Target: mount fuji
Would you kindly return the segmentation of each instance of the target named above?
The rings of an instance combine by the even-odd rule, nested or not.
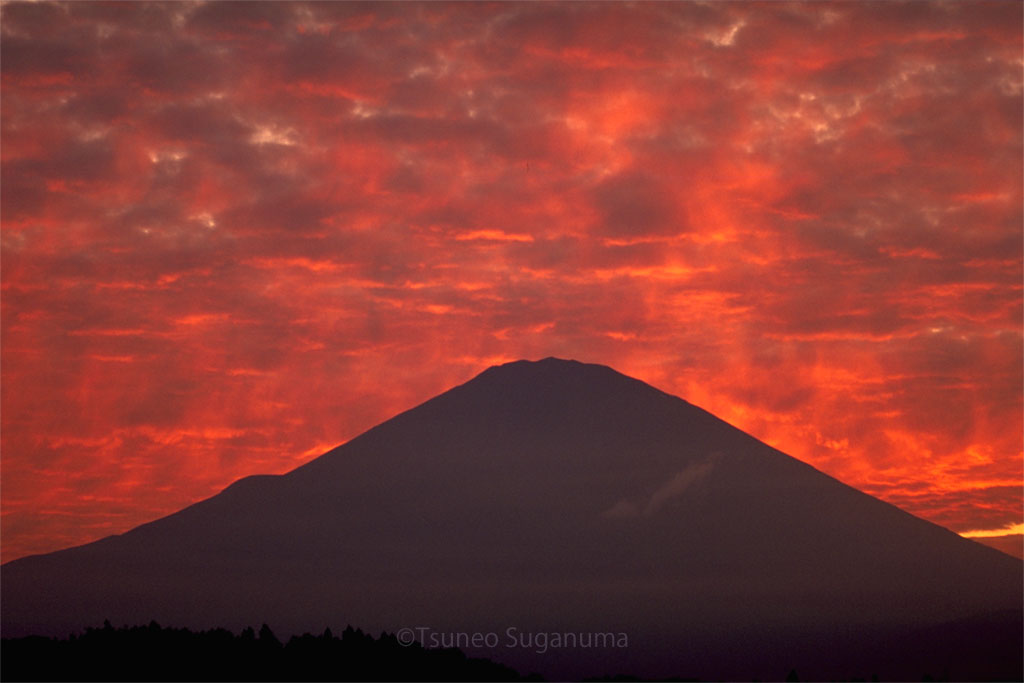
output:
[[[285,475],[244,477],[207,500],[133,530],[78,547],[9,562],[1,567],[3,636],[61,635],[103,622],[237,628],[267,622],[279,633],[317,632],[350,624],[370,630],[412,630],[420,640],[495,635],[466,645],[467,652],[558,679],[616,675],[742,679],[783,677],[795,667],[804,678],[994,678],[1021,678],[1022,563],[856,490],[742,432],[694,405],[606,367],[551,358],[504,364],[389,420]],[[582,635],[610,634],[616,638],[583,643]]]

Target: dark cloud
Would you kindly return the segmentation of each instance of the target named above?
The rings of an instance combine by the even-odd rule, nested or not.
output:
[[[248,1],[239,2],[225,3],[211,2],[203,3],[183,16],[189,33],[194,32],[211,40],[240,40],[247,41],[258,40],[262,37],[273,37],[282,32],[288,33],[302,5],[290,3]]]
[[[0,71],[6,79],[41,79],[49,77],[59,81],[71,77],[75,70],[76,60],[81,56],[74,46],[66,44],[54,39],[36,39],[15,35],[5,37],[0,51],[3,61]]]
[[[683,213],[677,210],[676,197],[668,186],[650,174],[639,171],[629,171],[606,178],[594,187],[593,201],[599,212],[598,232],[607,236],[630,237],[672,234],[685,231],[687,227],[682,219]],[[685,193],[685,187],[680,190]]]

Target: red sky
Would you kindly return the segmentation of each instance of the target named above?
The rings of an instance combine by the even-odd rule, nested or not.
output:
[[[206,497],[248,473],[281,473],[499,362],[552,355],[606,364],[692,402],[835,477],[958,532],[999,529],[1022,522],[1022,7],[1021,3],[591,4],[75,3],[6,4],[2,11],[2,548],[4,561],[121,532]]]

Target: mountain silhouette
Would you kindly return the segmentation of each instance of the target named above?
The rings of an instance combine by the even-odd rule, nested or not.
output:
[[[420,640],[446,633],[496,633],[498,647],[462,648],[469,654],[559,679],[628,674],[650,677],[781,678],[796,667],[803,677],[1020,678],[1022,563],[864,494],[766,445],[695,406],[603,366],[551,359],[504,364],[389,420],[287,474],[243,478],[216,496],[120,535],[71,549],[17,560],[2,566],[2,628],[5,637],[29,634],[60,635],[109,618],[114,624],[158,622],[174,626],[240,628],[250,623],[270,623],[278,633],[300,633],[348,623],[373,631],[413,628]],[[627,640],[596,647],[572,645],[544,648],[511,634],[624,633]]]

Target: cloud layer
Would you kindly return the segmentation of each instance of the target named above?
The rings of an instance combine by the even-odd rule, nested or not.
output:
[[[10,3],[2,7],[2,380],[3,560],[89,541],[178,509],[247,474],[286,470],[499,361],[554,355],[604,363],[685,398],[834,476],[956,531],[1020,523],[1022,463],[1022,7],[1016,3],[413,4],[233,3]]]

